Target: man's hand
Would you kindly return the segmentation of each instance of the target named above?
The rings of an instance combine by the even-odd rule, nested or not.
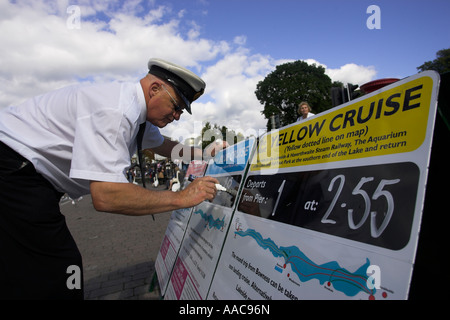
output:
[[[217,194],[217,190],[215,184],[220,183],[217,179],[210,177],[204,177],[200,178],[197,178],[192,182],[183,190],[179,192],[180,196],[183,197],[181,201],[184,207],[192,207],[206,200],[213,200]]]

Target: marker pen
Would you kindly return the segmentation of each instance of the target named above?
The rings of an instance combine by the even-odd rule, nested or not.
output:
[[[230,194],[235,196],[237,193],[237,191],[235,190],[230,189],[226,188],[220,184],[215,184],[216,189],[219,191],[224,191]],[[196,179],[197,177],[190,175],[188,179],[188,180],[192,182],[192,181]]]

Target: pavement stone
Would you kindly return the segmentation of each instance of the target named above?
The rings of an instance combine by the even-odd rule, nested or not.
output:
[[[149,216],[137,217],[98,212],[93,208],[91,196],[87,195],[75,201],[65,198],[60,203],[61,212],[66,218],[67,224],[77,244],[83,259],[84,283],[84,296],[86,300],[129,300],[133,299],[146,300],[155,300],[160,298],[159,292],[148,292],[155,270],[154,264],[172,212],[163,213],[155,215],[155,221]],[[156,189],[151,186],[152,190],[164,190],[165,186],[160,186]]]

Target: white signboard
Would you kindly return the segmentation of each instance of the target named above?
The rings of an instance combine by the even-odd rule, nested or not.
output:
[[[227,191],[219,191],[215,199],[211,202],[206,201],[194,207],[186,231],[165,295],[165,299],[206,299],[206,298],[232,216],[235,207],[237,193],[245,172],[250,154],[254,147],[255,139],[249,139],[232,146],[222,151],[209,163],[205,175],[217,178],[221,185],[225,187]]]
[[[173,211],[155,263],[155,266],[162,295],[166,291],[167,285],[177,257],[181,243],[184,237],[186,231],[186,227],[191,216],[192,208],[187,208]],[[183,183],[183,189],[190,183],[189,178],[190,176],[197,177],[203,176],[207,166],[207,163],[203,161],[199,161],[193,160],[190,164],[187,170]]]
[[[261,137],[249,171],[242,183],[242,190],[207,299],[375,299],[407,299],[419,233],[437,101],[439,78],[436,72],[423,72],[302,122],[272,131]]]

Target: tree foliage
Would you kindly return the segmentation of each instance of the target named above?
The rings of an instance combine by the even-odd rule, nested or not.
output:
[[[255,93],[257,98],[264,106],[262,113],[268,121],[267,128],[271,130],[270,116],[279,115],[282,126],[290,123],[295,122],[298,117],[297,110],[298,104],[303,101],[307,101],[313,109],[313,113],[325,111],[331,107],[331,101],[330,92],[332,85],[331,79],[326,75],[323,67],[314,65],[310,65],[300,60],[288,63],[277,66],[275,71],[266,76],[266,78],[258,83]]]
[[[441,74],[445,73],[450,71],[450,48],[447,49],[444,49],[440,50],[436,53],[436,57],[437,58],[432,61],[428,61],[426,62],[422,65],[416,68],[421,72],[428,70],[434,70]]]

